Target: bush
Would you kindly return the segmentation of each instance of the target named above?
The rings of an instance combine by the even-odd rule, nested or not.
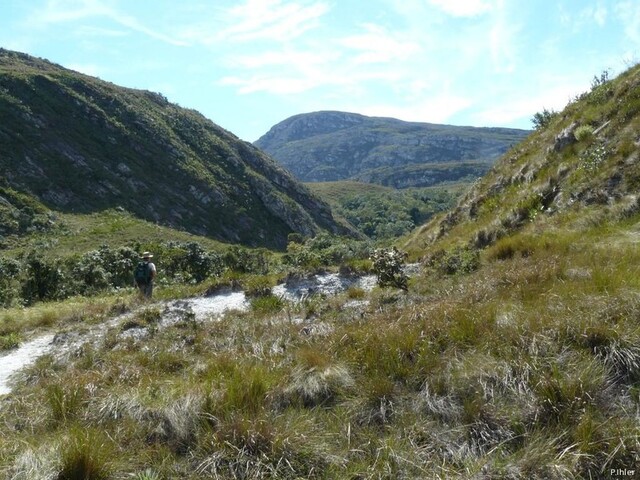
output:
[[[547,127],[559,113],[552,110],[547,110],[546,108],[541,112],[535,113],[531,120],[535,130],[540,130]]]
[[[432,255],[427,261],[427,264],[441,273],[450,275],[460,273],[470,273],[478,269],[480,265],[480,258],[478,250],[468,247],[461,247],[459,246],[447,251],[441,250]]]
[[[373,264],[373,268],[378,280],[379,287],[385,287],[389,286],[399,288],[406,291],[407,289],[408,276],[403,271],[403,266],[408,254],[397,250],[394,246],[390,249],[377,249],[372,253],[371,258]]]
[[[593,137],[594,128],[589,125],[581,125],[574,131],[574,135],[577,141],[581,141],[589,139]]]
[[[67,293],[64,288],[68,283],[59,260],[57,261],[51,261],[46,259],[39,254],[32,252],[27,255],[25,260],[26,280],[22,286],[22,296],[27,303],[32,303],[36,301],[61,299],[66,297]]]
[[[19,296],[19,285],[18,280],[21,273],[22,267],[18,261],[10,259],[0,259],[0,307],[4,306],[5,307],[10,306],[13,300]]]
[[[233,246],[226,251],[222,258],[223,263],[229,270],[241,273],[268,274],[269,269],[269,255],[268,251],[264,249],[250,250],[236,246]]]

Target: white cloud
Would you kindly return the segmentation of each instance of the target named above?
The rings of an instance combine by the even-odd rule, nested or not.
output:
[[[75,21],[97,16],[107,15],[110,9],[104,5],[92,0],[48,0],[44,8],[38,8],[29,19],[30,25],[43,26],[50,24]]]
[[[279,95],[298,94],[317,87],[318,83],[307,77],[295,76],[282,76],[257,75],[249,77],[242,77],[230,76],[222,78],[218,83],[222,86],[230,86],[237,87],[237,93],[242,94],[249,94],[258,92],[262,92]]]
[[[637,44],[640,44],[640,4],[634,1],[624,1],[618,3],[615,8],[616,13],[620,21],[622,22],[625,34],[629,40]]]
[[[474,123],[478,125],[496,126],[510,124],[524,118],[530,119],[536,112],[546,109],[560,111],[580,92],[576,90],[576,83],[569,82],[555,87],[556,88],[542,89],[537,92],[523,90],[517,94],[512,94],[501,100],[496,100],[496,103],[486,108],[482,108],[479,112],[473,115]]]
[[[471,99],[461,96],[444,92],[440,94],[425,98],[418,102],[407,105],[379,104],[377,105],[355,105],[348,107],[352,111],[357,111],[366,115],[388,117],[409,121],[439,123],[446,123],[454,114],[467,108],[472,104]]]
[[[383,27],[371,24],[364,24],[365,33],[350,36],[337,40],[340,45],[356,52],[356,56],[352,60],[356,64],[384,63],[399,60],[404,60],[421,51],[421,46],[414,41],[410,41],[403,39],[398,35],[387,32]]]
[[[273,0],[248,0],[243,4],[233,7],[227,11],[227,23],[232,26],[222,29],[215,37],[224,40],[243,42],[263,39],[279,41],[290,40],[317,26],[318,19],[329,11],[329,6],[323,2],[309,2]]]
[[[145,25],[132,16],[122,13],[103,2],[96,0],[48,0],[45,8],[36,10],[29,19],[29,24],[42,27],[52,24],[75,22],[93,17],[103,17],[108,18],[119,25],[169,44],[180,46],[186,46],[185,42],[171,37]],[[80,26],[78,31],[94,35],[101,29],[87,30],[87,26]],[[103,33],[108,32],[108,36],[113,36],[113,30],[103,30]]]
[[[429,4],[440,9],[450,15],[458,17],[472,17],[486,13],[492,10],[494,6],[492,1],[488,0],[428,0]]]
[[[238,67],[251,70],[263,68],[274,67],[280,68],[284,66],[304,71],[315,68],[320,68],[339,58],[340,54],[326,51],[319,51],[296,50],[287,49],[285,50],[263,52],[258,54],[242,55],[242,54],[227,58],[227,64],[233,68]]]
[[[124,37],[128,35],[127,31],[120,30],[103,28],[87,26],[83,26],[78,28],[75,32],[78,36],[85,37],[113,37],[111,38],[120,37]]]
[[[508,22],[505,18],[499,17],[493,24],[490,29],[490,48],[491,56],[494,68],[498,73],[509,73],[514,71],[518,58],[518,49],[520,28],[518,24],[514,22]]]

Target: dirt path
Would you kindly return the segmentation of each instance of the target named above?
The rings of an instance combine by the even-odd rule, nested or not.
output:
[[[58,356],[62,356],[87,343],[99,343],[108,329],[119,324],[128,317],[135,315],[135,311],[112,318],[101,324],[86,329],[56,334],[48,334],[23,343],[19,348],[0,354],[0,395],[10,394],[12,382],[21,370],[33,364],[41,356],[54,353]],[[243,292],[220,292],[212,296],[191,298],[153,304],[163,309],[161,327],[170,325],[178,318],[182,318],[185,312],[192,313],[195,321],[200,322],[216,319],[230,310],[247,310],[250,303]],[[371,290],[375,284],[375,276],[358,277],[343,277],[332,273],[313,276],[278,285],[272,289],[274,294],[294,303],[312,294],[335,295],[352,286],[356,286],[365,290]]]

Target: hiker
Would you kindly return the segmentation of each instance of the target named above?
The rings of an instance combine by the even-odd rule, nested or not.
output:
[[[139,288],[140,294],[146,298],[151,298],[153,291],[153,283],[156,273],[156,266],[150,261],[153,256],[150,252],[144,252],[142,255],[142,261],[138,263],[134,275],[135,286]]]

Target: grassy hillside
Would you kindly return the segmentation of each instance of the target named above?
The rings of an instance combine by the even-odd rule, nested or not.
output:
[[[463,183],[437,187],[397,189],[374,184],[346,181],[337,182],[319,182],[306,184],[309,189],[329,204],[335,213],[345,219],[358,230],[374,240],[390,241],[410,232],[418,225],[422,225],[434,215],[452,207],[457,199],[470,185]]]
[[[333,181],[349,179],[405,188],[430,186],[437,183],[456,181],[469,176],[477,177],[483,174],[495,160],[511,146],[522,140],[529,132],[524,130],[497,128],[477,128],[401,121],[393,118],[370,117],[346,112],[322,111],[293,116],[277,124],[254,144],[267,152],[298,178],[306,182]]]
[[[638,186],[640,182],[640,173],[637,130],[640,125],[640,73],[637,68],[632,68],[614,80],[602,81],[595,77],[591,91],[578,96],[564,111],[548,117],[545,126],[508,152],[460,201],[455,209],[416,232],[408,247],[418,252],[435,242],[467,244],[480,249],[521,230],[532,231],[546,229],[548,223],[560,229],[572,229],[575,222],[594,214],[620,219],[634,214],[638,209]]]
[[[0,49],[0,166],[4,182],[14,190],[31,195],[50,209],[70,213],[90,213],[121,207],[143,219],[233,243],[284,248],[288,234],[295,232],[309,237],[321,231],[349,233],[334,221],[328,208],[262,152],[211,122],[195,111],[181,108],[157,93],[123,88],[23,54]]]
[[[15,391],[1,402],[0,471],[8,478],[81,478],[88,471],[88,478],[273,478],[580,479],[635,478],[640,460],[640,252],[640,213],[637,200],[640,112],[640,68],[634,68],[613,80],[597,84],[510,152],[448,212],[415,233],[406,244],[414,257],[423,259],[420,271],[410,280],[408,292],[379,288],[370,293],[355,288],[334,297],[311,296],[298,304],[263,299],[246,312],[230,312],[222,320],[195,324],[187,312],[166,328],[155,328],[164,304],[138,306],[124,299],[98,302],[41,304],[33,309],[7,310],[0,320],[1,331],[9,335],[18,320],[46,329],[63,315],[66,327],[101,321],[125,306],[132,316],[113,325],[102,342],[85,346],[67,357],[46,356],[25,372]],[[132,324],[146,327],[146,335],[126,335]]]

